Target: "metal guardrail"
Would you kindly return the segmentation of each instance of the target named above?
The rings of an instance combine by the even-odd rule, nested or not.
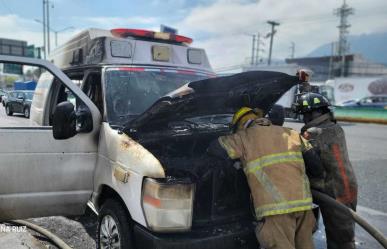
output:
[[[387,124],[387,109],[379,108],[370,108],[348,107],[342,107],[336,106],[334,109],[334,114],[336,119],[340,121],[357,122],[374,123]]]

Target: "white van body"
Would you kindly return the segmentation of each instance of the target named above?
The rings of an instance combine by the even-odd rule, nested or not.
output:
[[[112,105],[121,93],[117,91],[110,102],[107,101],[108,88],[107,81],[111,80],[113,86],[125,79],[127,84],[135,82],[140,87],[146,86],[138,80],[150,78],[178,87],[188,82],[215,76],[209,63],[204,50],[190,47],[185,42],[176,42],[167,35],[155,32],[161,39],[144,38],[129,35],[124,37],[105,30],[91,29],[80,34],[53,52],[50,61],[56,64],[60,69],[47,61],[35,59],[5,56],[0,56],[0,63],[15,63],[38,66],[47,70],[40,76],[31,107],[31,127],[0,127],[0,134],[0,220],[18,219],[56,215],[75,216],[84,214],[87,206],[99,215],[99,234],[97,244],[97,248],[179,248],[183,245],[192,248],[206,248],[209,240],[221,245],[225,240],[240,241],[238,247],[245,247],[247,239],[251,248],[257,247],[248,207],[242,223],[234,218],[239,212],[231,216],[231,223],[225,225],[235,232],[215,234],[207,230],[215,231],[224,225],[217,225],[223,218],[213,224],[209,220],[218,220],[215,216],[211,219],[211,209],[195,209],[209,217],[203,230],[202,226],[192,225],[194,185],[170,176],[166,178],[165,168],[157,157],[141,144],[121,130],[125,123],[121,123],[121,128],[112,121],[107,108],[119,109],[123,104]],[[89,129],[83,131],[77,120],[77,133],[65,139],[55,139],[55,115],[62,101],[78,110],[81,106],[86,110]],[[113,218],[120,234],[111,239],[109,234],[103,234]],[[87,85],[100,84],[96,101],[92,88]],[[155,199],[159,194],[164,192],[176,199]],[[160,209],[159,203],[172,207]],[[157,94],[166,94],[156,86]],[[247,225],[235,226],[235,222]],[[152,96],[154,100],[162,96]],[[145,106],[136,112],[144,111]],[[222,124],[223,129],[229,127]],[[109,233],[117,232],[117,228]],[[171,236],[177,236],[172,241]],[[125,213],[119,217],[114,216]]]
[[[188,47],[189,38],[163,33],[123,29],[108,31],[92,29],[82,33],[55,51],[51,59],[60,69],[48,61],[0,55],[0,63],[15,63],[39,66],[47,70],[40,76],[31,107],[31,127],[0,127],[0,220],[16,219],[57,215],[70,216],[83,215],[88,205],[98,216],[97,248],[104,248],[226,248],[258,248],[254,232],[255,220],[250,209],[250,193],[243,171],[234,169],[230,160],[220,159],[209,156],[206,149],[213,140],[230,133],[229,123],[233,113],[248,100],[267,113],[283,93],[299,82],[297,77],[275,72],[247,72],[241,75],[210,79],[214,75],[204,50]]]

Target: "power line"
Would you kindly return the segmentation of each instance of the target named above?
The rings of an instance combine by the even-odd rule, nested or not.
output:
[[[258,65],[259,61],[259,54],[260,52],[264,52],[265,51],[262,47],[261,49],[261,45],[265,45],[266,44],[262,41],[262,37],[260,33],[258,31],[257,38],[257,45],[256,52],[255,65]]]
[[[7,9],[13,16],[14,14],[14,13],[10,7],[3,1],[5,0],[1,0],[1,2],[5,9]]]
[[[278,21],[283,22],[285,20],[289,20],[282,24],[282,22],[281,26],[289,26],[303,24],[318,22],[336,22],[337,18],[333,17],[329,17],[321,15],[316,18],[312,16],[306,16],[298,18],[285,18],[277,19]],[[367,18],[369,18],[371,14],[369,13],[364,12],[360,13],[356,13],[356,15],[351,19],[356,20]],[[372,13],[372,17],[382,16],[381,15],[385,16],[385,11],[381,10],[376,10]]]

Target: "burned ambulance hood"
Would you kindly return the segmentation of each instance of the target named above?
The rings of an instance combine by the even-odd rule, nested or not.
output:
[[[250,71],[229,76],[213,78],[192,82],[185,85],[159,99],[149,108],[143,113],[136,118],[132,120],[126,125],[125,129],[136,130],[145,128],[149,125],[165,124],[171,121],[182,120],[189,117],[216,114],[232,114],[244,105],[253,108],[257,107],[267,113],[275,102],[288,90],[293,86],[299,83],[298,77],[278,72],[262,71]]]

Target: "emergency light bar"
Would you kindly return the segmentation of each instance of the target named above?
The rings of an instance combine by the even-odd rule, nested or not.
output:
[[[125,38],[129,36],[147,38],[165,40],[181,43],[191,44],[193,41],[191,38],[183,36],[170,33],[162,32],[158,32],[146,30],[136,29],[131,29],[119,28],[117,29],[112,29],[111,31],[112,35],[117,36],[123,38]]]

